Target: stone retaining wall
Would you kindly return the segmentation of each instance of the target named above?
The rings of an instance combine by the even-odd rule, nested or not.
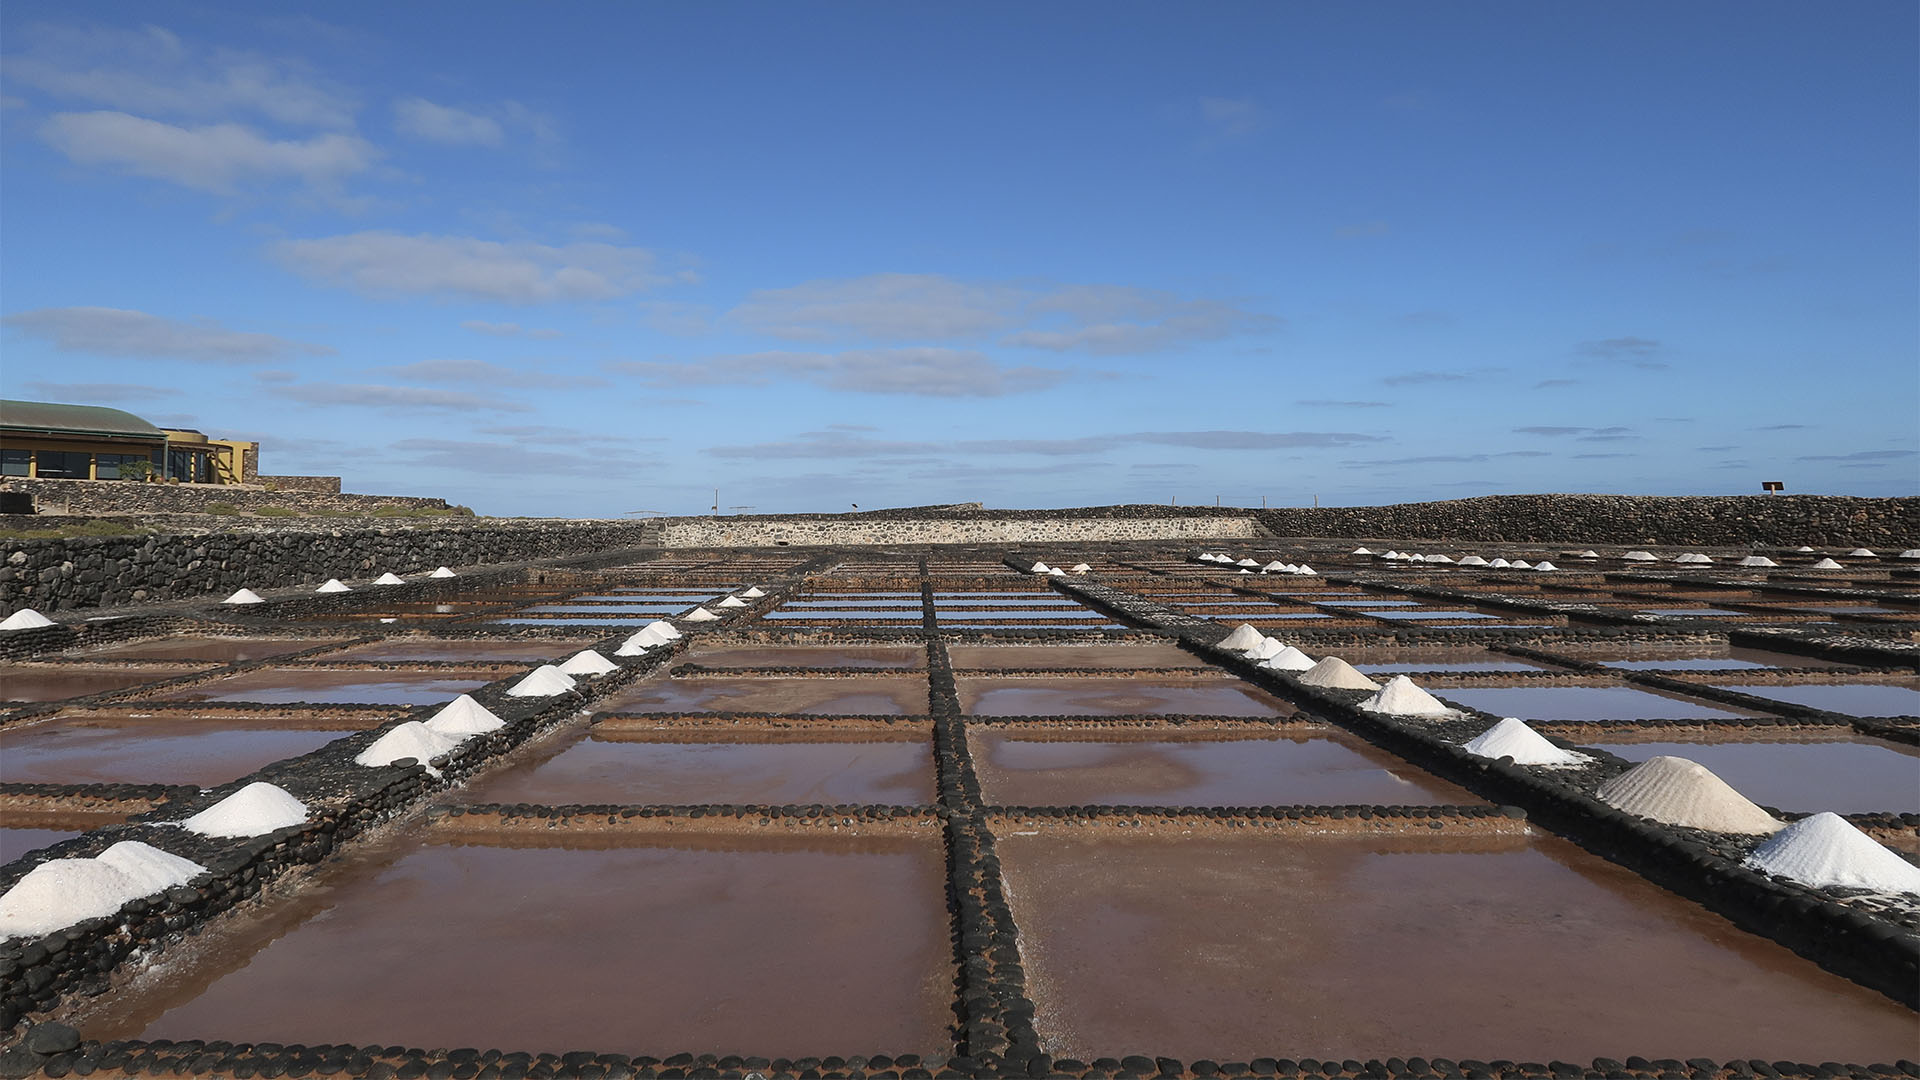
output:
[[[1255,518],[1244,511],[1235,516],[1149,517],[1054,516],[1037,511],[1033,516],[894,518],[862,515],[832,516],[678,519],[657,520],[662,547],[851,545],[1118,542],[1161,540],[1252,539],[1265,535]]]
[[[328,494],[341,494],[342,477],[335,476],[268,475],[258,475],[251,480],[270,490],[313,492]]]
[[[336,480],[333,492],[314,489],[268,490],[251,486],[148,483],[11,477],[0,483],[0,490],[29,492],[41,514],[59,513],[97,515],[199,513],[214,504],[226,504],[246,511],[266,507],[357,512],[383,507],[448,509],[445,499],[339,493]],[[318,480],[330,478],[260,477],[261,481]]]

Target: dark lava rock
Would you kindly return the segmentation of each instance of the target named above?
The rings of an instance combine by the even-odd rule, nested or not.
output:
[[[80,1044],[80,1036],[77,1030],[67,1025],[49,1022],[34,1025],[27,1033],[22,1044],[35,1054],[50,1055],[76,1049]]]

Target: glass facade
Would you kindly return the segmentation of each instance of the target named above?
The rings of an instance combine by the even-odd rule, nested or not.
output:
[[[138,467],[151,464],[149,456],[134,454],[95,454],[95,478],[100,479],[123,479],[123,466],[131,464],[137,467],[130,472],[134,477],[144,475]]]
[[[38,477],[45,478],[90,479],[91,454],[83,452],[39,450],[35,452],[36,464],[35,472]]]
[[[28,476],[30,472],[31,450],[8,448],[0,451],[0,475],[11,476]]]

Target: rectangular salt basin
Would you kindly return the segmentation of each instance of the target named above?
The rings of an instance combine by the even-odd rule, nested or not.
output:
[[[1782,810],[1808,812],[1829,811],[1842,814],[1885,812],[1920,813],[1920,749],[1847,733],[1753,740],[1621,741],[1610,739],[1581,741],[1637,763],[1655,756],[1673,756],[1699,762],[1752,801]]]
[[[840,668],[911,669],[925,667],[925,649],[912,646],[739,646],[735,647],[702,649],[696,647],[682,657],[682,662],[710,668]]]
[[[268,703],[347,703],[389,705],[418,705],[450,700],[498,677],[490,674],[459,674],[434,671],[266,668],[175,690],[152,699],[166,701],[222,701]]]
[[[187,675],[196,669],[78,668],[62,666],[33,666],[0,664],[0,701],[37,702],[59,701],[102,694]]]
[[[1632,687],[1546,687],[1442,688],[1436,692],[1446,700],[1503,717],[1511,716],[1531,720],[1721,719],[1765,715],[1729,707],[1714,706],[1696,700]]]
[[[51,812],[0,811],[0,865],[12,862],[30,852],[44,848],[106,825],[123,823],[128,815]]]
[[[1170,643],[1142,644],[1019,646],[948,645],[950,665],[956,670],[1081,669],[1093,668],[1110,669],[1186,667],[1206,667],[1204,660]]]
[[[95,646],[60,654],[68,658],[130,660],[204,660],[227,664],[271,658],[338,643],[339,639],[252,638],[205,636],[169,636],[138,641]]]
[[[975,764],[988,804],[1029,806],[1126,805],[1181,806],[1372,805],[1423,805],[1480,803],[1473,795],[1355,737],[1330,729],[1312,732],[1263,733],[1187,732],[1169,728],[1149,733],[1087,728],[1039,731],[976,726],[970,729]]]
[[[0,729],[0,782],[78,784],[117,783],[197,784],[206,788],[226,783],[270,763],[309,752],[347,733],[341,729],[302,725],[298,719],[204,718],[158,714],[145,716],[57,717],[36,723]]]
[[[538,760],[522,761],[473,783],[459,797],[466,803],[610,804],[629,805],[762,804],[784,805],[825,804],[929,805],[936,799],[931,741],[919,735],[869,739],[837,732],[831,740],[800,735],[727,735],[728,742],[649,741],[647,732],[587,733],[547,748]]]
[[[1054,834],[998,840],[1044,1050],[1081,1059],[1135,1053],[1224,1060],[1279,1054],[1332,1058],[1410,1056],[1440,1049],[1514,1060],[1587,1060],[1603,1055],[1862,1061],[1891,1061],[1913,1052],[1914,1013],[1553,836],[1396,838],[1275,836],[1236,838]]]
[[[327,873],[302,892],[252,916],[224,941],[202,943],[198,962],[127,988],[79,1024],[86,1037],[463,1046],[557,1052],[589,1048],[662,1056],[698,1046],[771,1056],[947,1051],[954,979],[939,836],[789,838],[770,831],[764,835],[702,835],[573,846],[463,846],[392,841]]]
[[[1416,610],[1366,610],[1353,613],[1386,620],[1405,621],[1442,619],[1454,621],[1497,619],[1503,616],[1469,610],[1451,609],[1435,609],[1423,608]]]
[[[1605,666],[1629,670],[1694,670],[1780,668],[1829,668],[1843,665],[1830,661],[1786,653],[1721,645],[1710,645],[1698,648],[1662,649],[1637,648],[1598,650],[1568,648],[1563,650],[1570,656],[1600,663]]]
[[[1787,685],[1716,683],[1718,687],[1755,696],[1838,713],[1872,717],[1901,716],[1920,716],[1920,679],[1887,683],[1832,683]]]
[[[1351,647],[1337,648],[1331,651],[1363,672],[1390,674],[1425,671],[1532,671],[1549,669],[1549,665],[1524,660],[1478,647],[1410,647]]]
[[[985,716],[1104,715],[1173,715],[1292,716],[1294,707],[1247,684],[1231,679],[1182,678],[1174,681],[1149,678],[998,678],[958,677],[956,681],[960,706],[966,714]]]
[[[386,662],[476,662],[519,661],[531,664],[550,659],[560,659],[594,644],[591,639],[568,640],[552,639],[517,640],[401,638],[358,645],[316,658],[328,661],[360,660]]]
[[[925,676],[892,676],[879,675],[840,678],[716,677],[653,678],[633,684],[596,705],[599,709],[611,712],[651,713],[666,712],[741,712],[813,715],[923,715],[929,710],[929,686]]]

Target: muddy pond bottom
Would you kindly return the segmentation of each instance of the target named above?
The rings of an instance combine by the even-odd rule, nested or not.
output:
[[[1294,715],[1294,707],[1251,686],[1234,680],[1197,678],[1166,679],[1140,678],[1013,678],[993,679],[958,677],[956,683],[961,708],[966,714],[984,716],[1120,715],[1214,715],[1280,717]]]
[[[691,650],[680,659],[679,663],[711,668],[826,668],[911,669],[924,667],[925,651],[920,647],[864,646],[738,646]]]
[[[109,783],[220,785],[272,762],[307,753],[346,734],[344,730],[307,728],[285,721],[151,715],[142,717],[125,716],[53,718],[42,722],[0,729],[0,783],[104,784]]]
[[[987,803],[1012,806],[1143,805],[1166,806],[1390,805],[1478,804],[1482,801],[1454,785],[1333,728],[1314,733],[1250,734],[1159,732],[1118,735],[1094,729],[1059,732],[974,727],[969,734]]]
[[[424,662],[479,662],[516,661],[532,664],[547,660],[559,660],[593,644],[591,639],[570,641],[561,639],[513,640],[403,638],[356,645],[318,658],[329,661]]]
[[[495,679],[495,675],[429,671],[266,668],[195,685],[156,696],[151,700],[268,703],[345,703],[391,705],[417,705],[447,701]]]
[[[1238,838],[1004,836],[997,846],[1007,874],[1043,1047],[1058,1056],[1149,1054],[1237,1061],[1270,1054],[1345,1059],[1443,1053],[1525,1061],[1621,1056],[1887,1061],[1912,1053],[1915,1014],[1555,837],[1493,837],[1436,840],[1283,836]]]
[[[698,1047],[772,1056],[945,1051],[953,977],[938,836],[920,838],[690,836],[635,844],[525,847],[400,844],[369,852],[224,934],[201,940],[195,960],[149,976],[80,1022],[86,1037],[459,1046],[557,1052],[582,1049],[661,1056]]]
[[[838,678],[718,677],[653,678],[634,684],[597,704],[599,709],[610,712],[739,712],[826,715],[921,715],[928,711],[928,684],[924,676],[882,676]]]
[[[1202,667],[1206,664],[1196,656],[1170,644],[1152,643],[1113,645],[1008,646],[948,645],[949,660],[956,670],[1116,669],[1187,667]]]
[[[1920,749],[1860,736],[1840,735],[1830,738],[1810,737],[1788,740],[1703,742],[1579,740],[1637,763],[1655,756],[1675,756],[1699,762],[1752,801],[1779,809],[1808,812],[1829,811],[1842,814],[1883,812],[1920,813]]]
[[[1436,692],[1445,700],[1504,717],[1512,716],[1527,720],[1573,721],[1590,720],[1669,719],[1721,719],[1756,716],[1762,714],[1707,704],[1698,700],[1630,687],[1522,687],[1478,688],[1443,687]]]
[[[61,701],[122,690],[190,674],[193,669],[171,668],[97,668],[0,665],[0,701],[37,702]]]
[[[70,651],[61,655],[73,658],[128,660],[205,660],[228,664],[269,658],[337,644],[340,639],[250,638],[210,636],[170,636],[132,642],[103,645]]]

